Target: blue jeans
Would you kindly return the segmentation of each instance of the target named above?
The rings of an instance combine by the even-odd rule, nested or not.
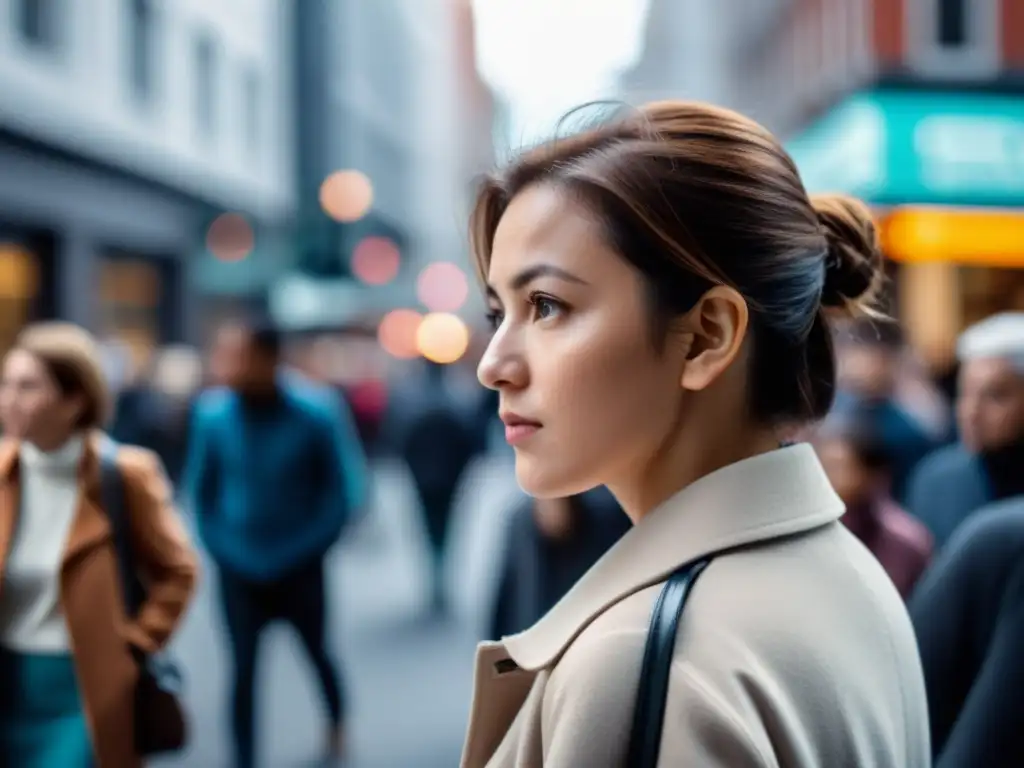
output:
[[[22,768],[91,768],[94,764],[93,749],[79,694],[73,659],[69,654],[29,654],[16,652],[0,647],[0,765]]]

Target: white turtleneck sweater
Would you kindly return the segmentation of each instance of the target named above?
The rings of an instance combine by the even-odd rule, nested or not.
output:
[[[59,604],[60,570],[68,536],[77,507],[79,491],[79,465],[83,450],[83,438],[76,435],[56,451],[44,452],[29,444],[23,444],[20,456],[20,505],[16,530],[6,561],[0,593],[0,644],[14,651],[29,653],[61,653],[69,650],[66,624]]]

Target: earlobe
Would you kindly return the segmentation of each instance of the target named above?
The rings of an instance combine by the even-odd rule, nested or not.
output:
[[[749,312],[745,299],[735,289],[725,286],[716,286],[705,293],[691,311],[687,325],[694,335],[687,362],[681,377],[681,387],[693,391],[703,390],[715,381],[733,362],[739,354],[746,336],[749,319]]]

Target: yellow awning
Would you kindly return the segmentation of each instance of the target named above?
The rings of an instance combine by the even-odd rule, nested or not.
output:
[[[1024,210],[1006,210],[907,206],[891,209],[880,217],[879,227],[882,246],[887,256],[897,261],[908,263],[933,262],[950,262],[970,266],[1024,268]]]

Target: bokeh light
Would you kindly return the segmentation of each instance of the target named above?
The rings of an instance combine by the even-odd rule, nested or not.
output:
[[[469,345],[470,338],[469,329],[458,316],[448,313],[435,312],[427,315],[419,325],[416,335],[417,348],[422,356],[436,363],[446,364],[458,361],[465,353]]]
[[[357,170],[341,170],[330,174],[322,183],[319,193],[319,201],[324,212],[334,220],[347,223],[359,220],[370,210],[373,202],[373,188],[370,179],[363,173]]]
[[[431,312],[448,313],[461,309],[469,294],[469,283],[463,270],[455,264],[448,262],[435,262],[424,267],[417,279],[417,295],[421,303]]]
[[[254,235],[252,227],[242,215],[235,213],[225,213],[216,218],[211,224],[207,231],[206,244],[209,251],[214,257],[222,261],[233,262],[244,260],[252,251],[254,246]]]
[[[423,321],[423,316],[414,310],[406,309],[395,309],[386,314],[382,319],[378,327],[378,340],[382,348],[389,354],[400,359],[408,359],[415,358],[419,353],[417,338],[419,329]]]
[[[363,282],[372,285],[385,285],[397,276],[400,266],[400,253],[396,244],[388,238],[379,236],[368,236],[359,242],[353,252],[351,266],[353,274]]]

